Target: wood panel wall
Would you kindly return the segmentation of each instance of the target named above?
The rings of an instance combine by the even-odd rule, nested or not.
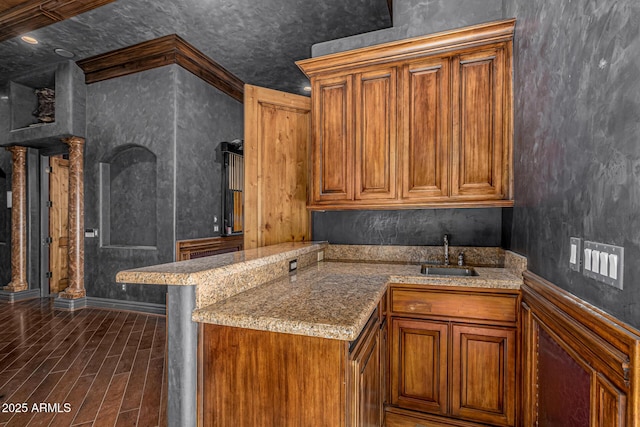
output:
[[[182,240],[176,242],[176,261],[180,261],[198,258],[243,250],[243,236],[242,234],[225,237],[216,237]]]
[[[566,376],[565,381],[573,388],[580,387],[578,379],[586,375],[590,379],[584,386],[587,390],[571,390],[572,394],[588,393],[589,406],[588,411],[589,426],[608,427],[640,427],[640,332],[610,315],[530,272],[524,272],[522,312],[523,338],[523,385],[523,426],[551,426],[548,421],[540,419],[540,415],[554,412],[553,408],[541,407],[548,399],[540,399],[540,377],[550,374],[539,370],[543,363],[540,347],[542,344],[543,351],[553,353],[558,361],[565,361],[570,358],[579,373],[582,368],[583,374],[571,374],[568,369],[553,374]],[[571,413],[571,406],[566,401],[563,409],[568,418]],[[549,337],[561,349],[554,349],[548,342]],[[562,382],[562,377],[554,380]],[[571,425],[567,418],[564,422]]]

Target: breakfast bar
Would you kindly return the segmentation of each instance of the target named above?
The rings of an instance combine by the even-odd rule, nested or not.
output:
[[[494,248],[451,248],[455,252],[466,251],[468,263],[474,265],[478,276],[460,277],[440,275],[428,276],[420,274],[420,263],[424,261],[439,262],[440,247],[385,247],[330,245],[324,242],[286,243],[216,256],[124,271],[117,274],[117,282],[169,285],[167,298],[169,385],[168,418],[170,425],[197,425],[198,421],[197,389],[204,384],[198,384],[199,344],[201,357],[215,357],[226,352],[234,361],[246,358],[253,363],[245,349],[220,351],[221,342],[231,343],[235,339],[247,339],[259,348],[261,333],[273,340],[307,340],[318,348],[337,348],[336,364],[349,365],[349,354],[357,358],[361,345],[371,351],[373,343],[382,348],[382,336],[364,332],[386,328],[387,294],[389,286],[464,288],[500,292],[517,292],[522,282],[517,256]],[[350,405],[337,415],[342,419],[357,420],[356,406]],[[343,380],[353,387],[347,377],[328,379],[329,371],[317,375],[340,388]],[[219,376],[224,373],[211,367],[221,366],[221,360],[204,362],[205,367]],[[209,383],[205,377],[204,393],[219,385]],[[261,347],[260,357],[266,360],[269,356],[267,347]],[[228,402],[218,399],[217,408],[229,408]],[[350,392],[342,391],[345,396],[339,406],[348,401]],[[278,357],[297,358],[285,352]],[[325,361],[335,357],[323,352]],[[291,376],[295,370],[291,364],[287,369]],[[312,396],[307,396],[307,407],[313,402]],[[383,397],[368,395],[377,402]],[[230,372],[239,367],[234,365],[226,369]],[[240,329],[246,332],[232,338]],[[252,411],[244,407],[242,413],[247,414]],[[251,370],[251,366],[243,366],[243,371]],[[207,336],[206,343],[197,342]],[[301,384],[299,393],[306,392]]]

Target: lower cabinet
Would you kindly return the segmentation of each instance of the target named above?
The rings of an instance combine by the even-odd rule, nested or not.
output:
[[[446,415],[448,407],[448,384],[447,386],[449,328],[448,323],[398,318],[392,318],[391,387],[391,404],[401,407],[426,412]]]
[[[451,404],[450,413],[455,416],[491,424],[510,426],[514,425],[515,419],[516,369],[516,329],[474,325],[452,324],[452,359]]]
[[[470,426],[481,425],[516,426],[517,355],[518,292],[491,292],[473,289],[465,290],[421,289],[404,285],[391,286],[390,386],[391,390],[386,421],[386,426]],[[482,306],[475,311],[471,302]]]
[[[381,427],[383,423],[383,397],[386,372],[383,360],[387,349],[380,344],[386,341],[386,324],[377,308],[358,338],[351,342],[324,338],[254,330],[209,324],[201,324],[199,341],[198,426],[286,427],[290,426]]]

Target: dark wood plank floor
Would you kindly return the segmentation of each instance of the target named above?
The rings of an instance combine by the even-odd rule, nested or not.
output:
[[[27,426],[166,426],[166,411],[167,391],[165,362],[166,324],[164,317],[138,313],[88,308],[73,313],[53,310],[51,299],[36,299],[12,304],[0,303],[0,427]]]

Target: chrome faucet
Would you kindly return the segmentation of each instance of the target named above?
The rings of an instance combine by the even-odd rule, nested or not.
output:
[[[449,265],[449,236],[450,235],[446,234],[444,236],[444,265]]]

